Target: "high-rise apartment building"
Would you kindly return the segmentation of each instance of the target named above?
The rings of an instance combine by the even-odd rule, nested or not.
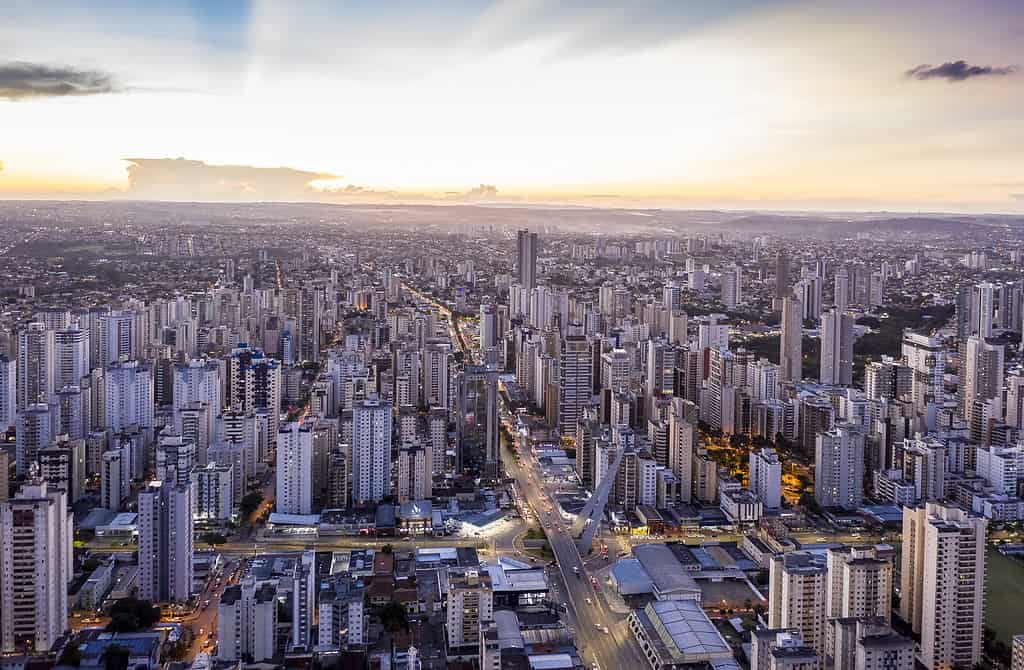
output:
[[[105,426],[114,431],[120,431],[132,425],[143,427],[152,427],[154,414],[154,381],[151,365],[137,361],[112,363],[104,372]]]
[[[351,493],[353,503],[358,504],[376,503],[391,493],[392,453],[392,407],[374,395],[367,399],[357,402],[353,410],[353,423],[351,447],[352,482]]]
[[[0,353],[0,432],[5,432],[14,426],[16,414],[18,407],[17,362]]]
[[[51,488],[43,479],[30,478],[16,497],[0,504],[0,652],[48,652],[67,628],[68,616],[67,586],[72,576],[72,548],[73,530],[65,493]]]
[[[272,659],[276,654],[277,616],[278,603],[276,586],[271,582],[257,583],[254,577],[246,577],[242,583],[226,587],[217,607],[218,622],[217,635],[217,660],[235,662],[248,658],[258,663]]]
[[[849,510],[857,509],[861,504],[863,495],[864,467],[864,433],[858,429],[848,425],[839,425],[827,431],[818,433],[816,438],[814,484],[816,501],[823,507],[837,507]]]
[[[198,359],[193,359],[189,363],[173,365],[173,408],[177,412],[198,402],[206,406],[205,418],[207,425],[207,436],[215,436],[217,418],[222,412],[222,405],[224,394],[219,365],[214,361]]]
[[[47,329],[43,323],[33,321],[18,332],[17,365],[16,379],[17,383],[17,408],[23,409],[33,404],[49,402],[50,397],[56,389],[54,332]]]
[[[517,281],[528,294],[537,286],[538,234],[525,229],[517,231]]]
[[[781,383],[799,381],[802,377],[802,333],[803,307],[800,301],[790,295],[783,298],[781,312],[780,362],[779,379]]]
[[[17,413],[16,420],[16,442],[15,446],[16,464],[16,471],[19,476],[26,476],[29,472],[31,467],[36,461],[38,452],[47,447],[53,439],[52,429],[53,423],[52,414],[48,405],[44,404],[32,404]]]
[[[985,599],[986,543],[987,519],[972,516],[962,509],[929,502],[921,508],[904,507],[902,546],[900,616],[911,624],[913,631],[921,635],[919,661],[930,670],[975,666],[981,659]]]
[[[832,310],[822,315],[821,321],[820,380],[823,384],[850,386],[853,380],[853,332],[854,320],[852,314]]]
[[[193,556],[194,548],[192,488],[191,484],[177,485],[171,482],[154,481],[138,494],[139,558],[139,597],[155,602],[185,602],[191,597],[193,578]]]
[[[493,477],[497,474],[500,463],[500,456],[498,400],[498,373],[496,367],[491,365],[469,365],[457,375],[457,425],[456,467],[459,472],[472,475]]]
[[[759,450],[751,452],[749,458],[749,466],[748,489],[756,495],[766,509],[777,509],[781,507],[781,485],[782,463],[774,449],[764,448]]]
[[[70,386],[80,386],[83,378],[89,376],[89,332],[76,328],[59,330],[54,333],[54,390]]]
[[[727,309],[734,310],[742,300],[742,269],[737,265],[733,264],[723,269],[721,276],[721,300]]]
[[[476,655],[480,641],[481,625],[493,621],[493,594],[490,575],[485,571],[473,568],[462,570],[449,570],[447,574],[448,586],[446,602],[446,628],[449,652],[456,655],[466,652]]]
[[[811,647],[821,655],[825,653],[826,637],[826,613],[825,606],[828,583],[828,572],[826,559],[818,555],[800,551],[772,556],[769,566],[769,590],[768,627],[772,629],[789,629],[798,633],[805,644]]]
[[[278,513],[303,515],[312,513],[313,501],[313,433],[310,426],[293,422],[282,425],[278,432],[276,458],[277,456],[276,476],[277,480],[276,509]]]
[[[577,421],[583,416],[583,411],[591,402],[593,386],[593,363],[589,340],[584,335],[567,335],[562,340],[559,361],[559,391],[557,412],[558,420],[558,428],[562,434],[570,435],[575,432]]]
[[[139,341],[142,335],[138,332],[139,326],[139,315],[134,312],[114,312],[98,316],[99,353],[99,364],[104,367],[122,361],[133,360],[139,357]]]

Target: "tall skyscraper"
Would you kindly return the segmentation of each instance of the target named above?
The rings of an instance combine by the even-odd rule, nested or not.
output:
[[[351,449],[352,477],[351,495],[354,504],[376,503],[391,493],[392,451],[392,419],[391,406],[374,395],[373,397],[357,402],[353,409],[353,428]]]
[[[313,461],[313,433],[310,426],[293,422],[282,425],[278,432],[276,457],[277,457],[276,475],[277,479],[276,511],[283,514],[308,514],[312,513],[313,487],[312,477]]]
[[[248,414],[256,414],[263,411],[268,419],[269,448],[271,452],[276,444],[282,395],[282,373],[280,363],[275,359],[266,356],[262,350],[241,345],[233,350],[227,361],[227,384],[225,385],[226,403],[233,411]]]
[[[680,498],[682,502],[690,502],[692,498],[694,473],[694,459],[697,449],[700,445],[700,436],[698,428],[699,408],[692,402],[679,397],[673,397],[669,416],[669,449],[668,466],[675,475],[680,485]]]
[[[0,652],[11,653],[18,651],[47,652],[67,628],[68,614],[67,586],[72,574],[72,518],[68,511],[66,493],[51,487],[42,479],[30,478],[16,498],[0,503]]]
[[[439,407],[446,409],[451,409],[450,388],[451,384],[449,364],[452,353],[451,343],[434,340],[428,343],[422,350],[422,385],[423,391],[422,396],[425,404],[428,408]]]
[[[911,393],[914,407],[921,412],[928,404],[942,398],[946,363],[945,349],[940,339],[919,333],[905,332],[902,343],[902,353],[903,361],[912,371]]]
[[[849,510],[855,509],[861,505],[862,500],[864,473],[864,434],[857,429],[847,425],[842,425],[825,432],[818,433],[816,440],[814,482],[816,502],[823,507],[837,507]]]
[[[193,577],[193,511],[191,483],[177,486],[170,482],[150,482],[138,495],[139,557],[139,597],[155,602],[185,602],[191,597]]]
[[[723,269],[721,276],[721,300],[727,309],[735,309],[742,299],[742,270],[738,265],[733,264]]]
[[[593,387],[593,361],[591,356],[590,343],[584,335],[567,335],[562,340],[559,361],[559,369],[558,428],[563,435],[570,435],[574,434],[578,420],[582,417],[584,408],[590,404]]]
[[[498,373],[494,366],[469,365],[458,375],[457,458],[457,471],[478,476],[496,476],[500,462],[498,399]]]
[[[83,378],[89,375],[89,332],[75,328],[70,328],[54,332],[55,365],[54,376],[55,391],[68,386],[80,386]]]
[[[834,304],[837,311],[842,312],[846,311],[848,304],[850,291],[849,276],[846,266],[842,266],[837,269],[834,279]]]
[[[524,229],[517,232],[517,247],[518,251],[517,262],[518,282],[528,294],[537,286],[537,270],[538,238],[537,233],[532,233]]]
[[[496,346],[498,342],[498,319],[495,305],[488,303],[483,303],[480,305],[479,326],[479,346],[482,351],[486,351]]]
[[[975,666],[981,660],[985,599],[986,543],[987,519],[972,516],[963,509],[929,502],[924,508],[905,507],[903,512],[900,617],[911,623],[913,631],[921,635],[920,662],[930,670]]]
[[[22,409],[37,403],[47,403],[55,389],[55,359],[54,334],[52,330],[48,330],[43,323],[35,322],[29,324],[18,333],[17,396],[17,408]]]
[[[960,407],[965,416],[970,414],[972,404],[977,400],[989,400],[1000,397],[1003,383],[1004,363],[1004,346],[987,340],[978,336],[968,338],[961,374],[960,391]]]
[[[4,432],[14,426],[18,404],[17,366],[17,362],[0,353],[0,432]]]
[[[848,386],[852,384],[853,376],[853,330],[854,320],[851,314],[834,310],[823,314],[821,323],[820,382],[826,384]]]
[[[792,294],[791,285],[789,281],[790,267],[789,258],[785,251],[780,250],[776,256],[775,277],[775,294],[777,300],[782,300]]]
[[[788,382],[796,382],[802,380],[802,333],[803,307],[800,301],[792,296],[783,297],[781,317],[780,359],[779,381],[783,383]]]

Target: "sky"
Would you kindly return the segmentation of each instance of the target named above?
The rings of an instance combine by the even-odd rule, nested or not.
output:
[[[0,198],[143,198],[185,200],[317,200],[343,202],[505,202],[691,208],[1024,212],[1024,3],[1017,0],[702,1],[678,0],[449,0],[444,3],[299,0],[5,1],[0,4]]]

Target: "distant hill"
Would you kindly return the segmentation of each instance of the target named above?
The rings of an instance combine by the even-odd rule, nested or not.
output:
[[[1024,219],[1017,217],[924,216],[872,218],[849,218],[840,216],[812,215],[799,214],[791,216],[767,214],[754,214],[733,219],[718,224],[716,228],[737,232],[786,236],[830,238],[844,237],[860,233],[968,237],[983,235],[996,227],[1024,227]]]

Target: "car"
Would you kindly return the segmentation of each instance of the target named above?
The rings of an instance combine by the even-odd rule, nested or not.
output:
[[[591,576],[590,580],[592,585],[596,587],[598,586],[598,581],[596,577],[592,576]]]
[[[590,597],[586,597],[586,602],[588,605],[592,605],[593,603],[592,599]]]

